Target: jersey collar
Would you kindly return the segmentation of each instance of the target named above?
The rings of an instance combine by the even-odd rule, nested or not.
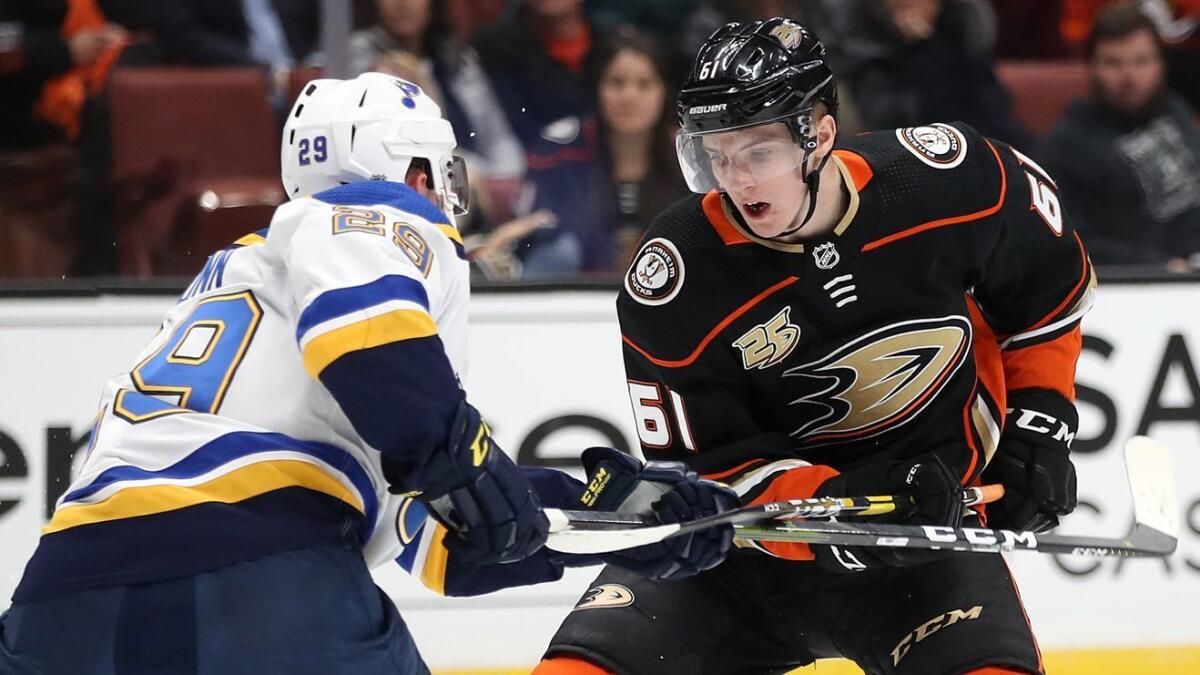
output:
[[[802,253],[831,238],[823,237],[810,243],[784,243],[759,237],[743,224],[739,215],[722,193],[715,190],[706,194],[702,200],[702,206],[709,223],[727,246],[734,246],[746,244],[756,244],[779,251],[794,253]],[[860,194],[873,177],[872,169],[860,155],[837,149],[833,154],[832,161],[842,175],[844,184],[849,192],[849,202],[845,214],[833,229],[833,240],[841,239],[858,214],[861,201]]]

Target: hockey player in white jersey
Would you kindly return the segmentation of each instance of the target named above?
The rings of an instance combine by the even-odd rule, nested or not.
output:
[[[266,228],[212,255],[128,373],[107,382],[82,469],[59,502],[0,624],[0,673],[427,673],[410,635],[392,603],[373,585],[367,567],[396,560],[440,593],[467,594],[557,578],[564,565],[589,563],[542,549],[548,526],[540,505],[569,506],[583,494],[582,485],[559,472],[518,468],[498,446],[458,383],[465,369],[468,274],[462,243],[451,217],[467,208],[466,176],[452,130],[433,101],[409,82],[373,73],[351,80],[317,80],[305,87],[284,128],[281,171],[289,198]],[[642,464],[609,448],[586,453],[588,470],[612,476],[600,504],[604,508],[649,509],[628,495],[651,492],[664,521],[700,517],[731,507],[731,493],[674,465]],[[693,573],[721,561],[733,534],[728,527],[604,558],[663,579]]]

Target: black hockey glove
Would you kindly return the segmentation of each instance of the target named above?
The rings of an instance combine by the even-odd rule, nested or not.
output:
[[[739,506],[738,496],[730,489],[719,483],[701,479],[682,463],[650,461],[644,464],[626,453],[607,447],[592,447],[583,452],[582,461],[588,476],[588,485],[580,500],[588,509],[634,513],[654,513],[662,523],[681,522],[717,514]],[[725,525],[705,529],[691,534],[672,537],[657,543],[600,555],[602,561],[656,579],[681,579],[714,567],[724,560],[733,539],[733,526]]]
[[[536,552],[546,541],[549,525],[538,498],[525,474],[493,441],[487,426],[476,409],[464,400],[460,404],[451,426],[447,446],[432,452],[416,470],[400,477],[385,463],[384,469],[393,493],[413,492],[429,508],[430,514],[453,534],[445,539],[445,545],[453,556],[467,564],[482,564],[520,560]]]
[[[1010,392],[1007,419],[996,453],[982,474],[983,483],[1001,483],[1005,489],[1005,497],[986,508],[987,523],[990,528],[1043,532],[1057,526],[1060,517],[1073,511],[1077,503],[1075,469],[1070,459],[1069,448],[1078,426],[1078,414],[1073,404],[1060,394],[1049,390],[1027,389]]]
[[[928,454],[912,460],[880,462],[862,466],[824,481],[813,496],[838,497],[888,495],[907,495],[915,498],[915,505],[883,516],[871,517],[871,522],[947,526],[956,527],[961,524],[963,512],[961,484],[936,454]],[[917,549],[811,545],[816,561],[823,568],[838,572],[855,572],[870,568],[911,566],[932,560],[939,552]]]

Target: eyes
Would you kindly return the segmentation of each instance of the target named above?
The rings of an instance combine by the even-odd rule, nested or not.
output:
[[[773,160],[779,151],[773,144],[761,144],[739,151],[734,159],[711,149],[705,148],[705,152],[713,167],[719,169],[727,168],[734,161],[752,166],[761,165]]]

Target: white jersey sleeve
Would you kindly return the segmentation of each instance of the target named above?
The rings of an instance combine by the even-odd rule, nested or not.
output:
[[[271,239],[279,239],[281,263],[286,266],[287,284],[297,319],[296,336],[306,370],[314,377],[345,353],[403,340],[438,335],[460,380],[465,366],[465,326],[468,297],[468,268],[458,233],[439,212],[414,206],[394,200],[381,204],[328,203],[315,198],[302,200],[282,210],[272,225]],[[346,187],[328,192],[349,201],[368,201]]]

